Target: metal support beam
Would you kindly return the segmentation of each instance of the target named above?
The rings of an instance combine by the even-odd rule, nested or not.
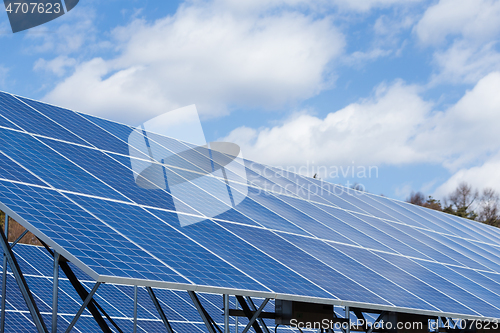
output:
[[[52,333],[57,333],[57,324],[58,302],[58,293],[59,271],[59,264],[60,254],[56,252],[54,254],[54,261],[53,282],[53,292],[52,313]]]
[[[32,318],[39,333],[48,333],[47,328],[40,313],[32,294],[28,286],[17,261],[5,235],[4,231],[0,229],[1,239],[1,244],[9,265],[12,271],[20,290],[27,305],[30,311]],[[8,218],[6,214],[6,219]]]
[[[243,296],[235,296],[242,307],[242,309],[249,321],[250,320],[251,320],[253,316],[253,314],[245,300]],[[258,323],[254,321],[252,327],[254,328],[255,332],[256,333],[263,333],[263,332]]]
[[[209,319],[209,316],[201,304],[196,294],[192,291],[188,291],[188,293],[200,315],[206,326],[209,332],[210,333],[216,333],[215,329]]]
[[[133,333],[137,333],[137,319],[138,301],[138,287],[136,284],[134,287],[134,300],[133,317],[134,315],[133,322]]]
[[[243,333],[249,332],[248,331],[256,321],[256,320],[265,307],[268,302],[269,302],[269,298],[266,298],[263,302],[259,308],[254,314],[245,328],[242,332]]]
[[[5,320],[6,298],[7,276],[7,257],[5,253],[3,255],[3,262],[2,269],[3,267],[2,284],[2,295],[1,306],[0,329],[0,333],[4,333],[5,325]],[[5,230],[5,234],[8,241],[8,238],[9,218],[7,214],[5,214],[5,221],[4,226]]]
[[[227,294],[223,294],[223,299],[224,317],[224,333],[230,333],[229,320],[229,295]]]
[[[350,322],[350,311],[349,306],[345,306],[345,319],[347,319],[347,324],[346,333],[350,333],[350,327],[351,323]]]
[[[101,313],[105,315],[109,322],[121,333],[124,333],[114,321],[94,299],[88,304],[88,309],[92,315],[94,319],[104,333],[113,333],[102,316]],[[69,265],[65,260],[60,260],[59,265],[77,293],[80,297],[83,302],[88,295],[88,293],[84,286],[80,283],[76,276]],[[54,257],[54,253],[49,246],[39,239],[39,240],[49,253]]]
[[[260,316],[257,319],[264,332],[265,333],[270,333],[270,332],[265,323],[264,319]],[[257,311],[257,309],[254,303],[250,297],[246,297],[247,301],[249,306],[252,311]]]
[[[158,300],[151,287],[146,287],[151,299],[155,306],[165,326],[168,333],[174,333],[172,328]]]
[[[366,331],[368,326],[367,322],[361,310],[357,308],[353,309],[353,311],[354,313],[358,319],[363,321],[363,330]]]
[[[14,248],[14,247],[29,231],[26,229],[14,242],[10,245],[11,249]]]
[[[97,282],[94,286],[90,293],[87,296],[82,305],[75,316],[70,324],[67,328],[65,332],[65,333],[69,333],[73,328],[81,315],[87,306],[88,306],[92,299],[95,293],[101,284],[101,282]]]
[[[386,313],[384,310],[383,312],[381,312],[377,319],[375,321],[371,326],[366,332],[367,333],[372,333],[374,328],[376,325],[378,323],[382,320]]]
[[[238,333],[239,329],[239,318],[237,317],[235,317],[235,333]],[[239,303],[240,302],[236,301],[236,305],[235,307],[237,311],[239,308]]]

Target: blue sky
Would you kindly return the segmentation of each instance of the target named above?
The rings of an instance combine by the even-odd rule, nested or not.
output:
[[[0,89],[133,125],[139,124],[167,111],[195,103],[202,118],[205,135],[209,141],[226,140],[239,143],[245,157],[276,166],[289,167],[311,174],[319,170],[322,178],[341,184],[359,182],[369,191],[404,200],[413,189],[442,198],[464,180],[479,188],[492,187],[500,191],[500,140],[497,135],[500,116],[500,1],[480,0],[332,0],[328,1],[278,0],[151,1],[145,0],[81,0],[79,5],[67,15],[29,31],[11,34],[6,13],[0,14]],[[364,178],[358,171],[376,166],[378,173]]]

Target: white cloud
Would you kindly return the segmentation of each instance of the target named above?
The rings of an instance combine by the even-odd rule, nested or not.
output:
[[[229,134],[224,140],[236,142],[241,145],[244,156],[273,165],[302,165],[313,162],[317,165],[350,165],[354,161],[356,165],[400,164],[424,160],[425,156],[413,148],[411,142],[419,131],[419,126],[426,120],[432,106],[418,97],[418,88],[397,82],[391,86],[380,86],[373,97],[350,105],[343,109],[329,114],[323,119],[304,113],[287,120],[282,125],[254,130],[245,127],[236,129]]]
[[[483,41],[487,41],[497,36],[500,30],[500,2],[493,0],[440,0],[436,5],[429,7],[414,29],[416,33],[422,43],[437,45],[441,43],[449,36],[459,36],[468,40]]]
[[[473,168],[479,165],[492,163],[491,156],[500,151],[500,142],[498,138],[498,125],[500,121],[500,71],[484,77],[453,106],[443,111],[433,110],[433,104],[422,99],[417,87],[407,85],[400,81],[388,86],[379,87],[372,98],[362,100],[330,114],[323,118],[319,118],[307,113],[298,114],[277,126],[266,128],[254,129],[243,127],[233,130],[224,140],[235,142],[241,146],[245,157],[273,165],[281,166],[322,165],[327,167],[352,164],[368,166],[412,164],[410,163],[439,163],[453,173],[458,172],[455,178],[460,178],[462,173],[461,169],[469,170],[470,175],[482,172],[480,168]]]
[[[34,65],[34,71],[44,71],[52,73],[58,76],[62,76],[65,74],[68,67],[70,68],[74,67],[77,63],[76,59],[72,58],[63,55],[48,61],[42,58],[37,60]]]
[[[28,30],[25,37],[29,42],[25,52],[30,54],[33,53],[55,53],[59,55],[66,55],[77,52],[85,51],[90,48],[94,48],[98,46],[96,42],[97,29],[95,27],[95,14],[91,7],[80,5],[71,11],[71,14],[61,16],[58,20],[61,24],[54,29],[48,27],[44,25]]]
[[[495,50],[497,42],[491,42],[478,47],[473,47],[467,42],[462,40],[453,43],[451,47],[443,51],[437,51],[434,55],[434,60],[440,69],[440,72],[434,75],[431,79],[430,86],[434,86],[443,82],[461,82],[470,84],[474,84],[480,79],[492,71],[496,71],[500,70],[500,53]]]
[[[133,123],[139,123],[156,115],[184,105],[196,103],[201,114],[210,115],[226,114],[231,106],[275,108],[309,98],[332,84],[331,62],[343,52],[344,38],[329,18],[316,19],[296,11],[282,11],[257,15],[242,15],[229,11],[224,11],[212,4],[198,5],[182,6],[174,16],[169,16],[152,23],[136,20],[129,25],[115,30],[114,35],[118,41],[120,54],[116,59],[106,60],[97,58],[79,65],[73,74],[58,85],[45,97],[48,101],[118,120]]]
[[[492,188],[500,192],[500,173],[498,172],[500,169],[500,156],[496,156],[481,165],[468,168],[463,168],[458,171],[443,184],[436,189],[433,196],[440,197],[444,197],[453,191],[462,182],[466,182],[479,189]]]
[[[431,86],[444,82],[475,84],[479,79],[489,73],[500,69],[500,54],[497,49],[500,36],[500,2],[492,0],[440,0],[438,3],[428,8],[413,30],[422,44],[435,47],[434,60],[438,70],[432,77]]]
[[[374,8],[387,7],[399,5],[400,6],[406,6],[413,3],[421,2],[423,0],[334,0],[334,3],[339,6],[339,7],[357,11],[364,12]]]
[[[303,8],[312,9],[318,12],[324,11],[334,7],[349,11],[360,12],[366,12],[375,8],[384,8],[392,6],[407,6],[411,4],[423,1],[424,0],[318,0],[314,1],[306,0],[215,0],[215,3],[221,8],[230,8],[239,12],[260,11],[263,9],[284,8]]]

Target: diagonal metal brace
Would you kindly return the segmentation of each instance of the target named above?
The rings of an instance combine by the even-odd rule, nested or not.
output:
[[[253,316],[253,314],[245,300],[243,296],[236,296],[237,299],[242,308],[243,311],[248,320],[251,320]],[[262,329],[256,321],[254,321],[252,325],[256,333],[263,333]]]
[[[263,302],[259,308],[254,314],[247,325],[242,332],[243,333],[247,333],[250,328],[256,321],[260,314],[263,310],[268,302],[269,302],[269,298],[266,298]]]
[[[65,333],[69,333],[73,328],[81,315],[85,309],[91,301],[95,293],[101,284],[101,282],[97,282],[94,286],[90,293],[88,294],[79,310],[66,330]]]
[[[38,308],[31,292],[23,275],[19,265],[5,235],[4,231],[0,227],[1,240],[1,244],[5,255],[25,301],[30,311],[32,318],[39,333],[49,333],[43,319]]]
[[[257,320],[262,327],[264,333],[270,333],[270,332],[263,318],[262,318],[260,314],[259,316],[257,319]],[[247,296],[246,298],[249,306],[252,311],[257,311],[257,309],[253,301],[250,297]],[[262,312],[261,313],[262,315]]]
[[[174,333],[174,332],[162,308],[154,292],[151,287],[146,287],[151,299],[153,302],[165,326],[168,333]]]
[[[88,305],[88,309],[96,322],[104,333],[113,333],[104,319],[101,315],[102,312],[106,317],[120,333],[124,333],[113,320],[108,315],[93,298]],[[79,296],[84,301],[88,295],[88,293],[84,286],[82,285],[76,276],[73,272],[71,268],[65,260],[60,260],[59,265],[66,276]],[[39,239],[39,240],[48,252],[54,257],[54,253],[49,246]]]
[[[188,291],[188,293],[200,315],[210,333],[216,333],[217,328],[218,332],[223,333],[222,332],[208,313],[204,308],[199,300],[199,299],[196,294],[192,291]]]

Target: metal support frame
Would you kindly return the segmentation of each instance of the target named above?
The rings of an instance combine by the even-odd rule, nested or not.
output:
[[[88,305],[88,309],[96,322],[104,333],[113,333],[102,316],[101,313],[105,316],[112,325],[116,328],[119,333],[124,333],[120,328],[114,321],[93,298]],[[60,260],[59,265],[61,269],[64,273],[72,285],[75,290],[83,301],[85,300],[88,295],[88,292],[78,279],[67,262],[64,260]],[[50,254],[50,255],[54,257],[54,253],[49,246],[39,239],[42,244]]]
[[[358,319],[358,320],[362,320],[364,324],[363,325],[363,329],[365,332],[368,328],[368,325],[366,320],[361,310],[357,308],[356,308],[352,310]]]
[[[168,333],[174,333],[174,332],[162,308],[151,287],[146,287],[151,299],[157,310],[157,311],[161,318],[165,326]]]
[[[254,314],[249,321],[249,322],[242,332],[242,333],[246,333],[255,322],[256,324],[256,319],[258,318],[260,314],[263,310],[270,299],[268,298],[266,298],[263,302],[259,308]]]
[[[253,314],[245,300],[243,296],[236,296],[237,299],[240,304],[245,315],[248,319],[249,320],[251,320],[253,316]],[[262,329],[261,328],[258,323],[259,322],[254,321],[252,324],[252,326],[254,329],[256,333],[263,333]]]
[[[386,311],[382,311],[373,324],[366,332],[367,333],[372,333],[374,328],[376,325],[376,324],[380,322],[386,314]]]
[[[220,329],[204,308],[199,300],[199,299],[194,291],[188,291],[188,293],[200,315],[206,326],[209,332],[210,333],[217,333],[216,328],[219,333],[223,333]]]
[[[224,333],[230,333],[229,320],[229,295],[227,294],[223,294],[223,300],[224,318]]]
[[[138,287],[136,284],[134,287],[134,298],[133,317],[133,333],[137,333],[137,319],[138,301]]]
[[[85,309],[88,306],[92,299],[95,293],[101,284],[101,282],[97,282],[92,289],[85,299],[82,305],[75,316],[70,324],[67,328],[65,332],[65,333],[69,333],[73,328],[81,315]]]
[[[238,333],[239,329],[239,319],[236,315],[235,320],[235,333]],[[240,302],[236,301],[236,305],[235,307],[237,311],[239,308],[239,303]]]
[[[350,310],[349,306],[345,306],[345,319],[347,319],[347,324],[346,333],[350,333],[350,325],[351,327],[350,318]]]
[[[57,322],[58,302],[58,296],[59,274],[59,264],[60,254],[56,252],[54,252],[54,260],[53,283],[53,290],[52,313],[52,333],[57,333]]]
[[[1,240],[1,244],[3,248],[4,254],[12,271],[20,290],[27,305],[31,314],[34,323],[39,333],[48,333],[48,331],[44,321],[40,313],[35,301],[17,261],[11,248],[8,242],[8,240],[3,230],[2,231],[0,227]],[[6,213],[6,222],[8,218]]]
[[[1,304],[0,329],[0,333],[4,333],[5,324],[5,320],[6,298],[7,276],[7,257],[4,252],[3,257],[3,262],[2,269],[3,267],[2,284],[2,295]],[[8,239],[9,218],[7,214],[5,214],[5,221],[4,225],[6,238]]]
[[[27,229],[10,245],[13,249],[15,245],[20,242],[20,240],[30,231]]]
[[[263,319],[260,315],[257,319],[257,320],[261,326],[264,332],[265,333],[270,333],[270,332],[265,323],[264,318]],[[257,309],[253,301],[250,297],[247,296],[246,298],[250,308],[253,311],[257,311]]]

